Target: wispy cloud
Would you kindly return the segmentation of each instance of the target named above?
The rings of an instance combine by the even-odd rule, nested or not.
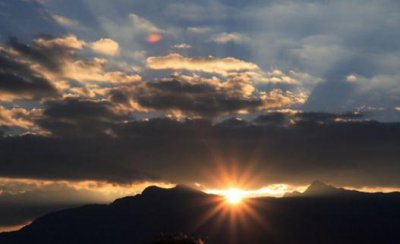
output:
[[[150,69],[161,70],[165,69],[197,71],[209,73],[214,73],[223,75],[227,75],[229,71],[236,71],[255,70],[259,69],[258,65],[231,57],[223,58],[216,58],[212,57],[202,58],[192,58],[186,57],[176,53],[173,53],[165,56],[155,57],[149,57],[146,61],[147,65]]]
[[[80,26],[80,23],[78,21],[74,20],[71,19],[64,16],[54,14],[52,17],[58,24],[64,27],[76,27]]]
[[[144,31],[150,33],[160,33],[165,32],[159,28],[154,24],[150,21],[137,15],[138,14],[131,13],[130,15],[129,13],[129,18],[132,23],[134,26],[136,28],[142,31]]]
[[[225,33],[220,33],[213,36],[210,40],[210,41],[215,42],[220,44],[224,44],[232,42],[235,43],[243,43],[247,41],[248,41],[248,39],[245,35],[238,33],[229,33],[223,32]]]

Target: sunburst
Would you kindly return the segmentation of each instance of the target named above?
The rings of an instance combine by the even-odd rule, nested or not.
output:
[[[243,191],[239,189],[235,188],[231,188],[229,189],[222,194],[225,196],[227,202],[231,204],[236,205],[242,202],[242,201],[245,196]]]

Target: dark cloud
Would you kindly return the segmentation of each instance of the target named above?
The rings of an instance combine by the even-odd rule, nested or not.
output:
[[[126,114],[116,110],[111,103],[104,101],[69,99],[64,99],[66,100],[49,102],[43,116],[37,122],[42,128],[53,133],[55,135],[74,135],[78,134],[81,136],[86,136],[112,133],[112,125],[119,123],[128,118]]]
[[[188,120],[181,122],[168,119],[155,119],[120,123],[121,118],[105,109],[108,105],[98,103],[99,109],[92,109],[93,104],[87,104],[74,101],[49,108],[45,113],[49,121],[57,121],[50,126],[41,124],[54,133],[53,137],[29,136],[6,137],[0,139],[0,171],[2,177],[12,177],[80,180],[85,179],[105,180],[113,182],[131,182],[149,179],[170,180],[176,182],[191,182],[196,181],[210,184],[210,174],[216,174],[215,169],[222,165],[227,168],[238,167],[237,172],[252,171],[256,185],[280,182],[296,184],[305,184],[316,178],[332,182],[338,185],[369,186],[400,186],[398,175],[400,168],[397,162],[400,131],[400,124],[365,121],[357,115],[306,114],[284,115],[285,120],[277,113],[264,116],[249,122],[232,119],[215,125],[206,120]],[[80,106],[90,108],[90,112],[84,108],[76,116],[72,128],[58,121],[69,120],[71,113],[68,106]],[[93,122],[92,118],[104,119],[104,124],[88,123]],[[295,121],[282,126],[278,121]],[[105,127],[113,133],[104,133]],[[274,122],[264,124],[268,120]],[[349,117],[353,120],[343,120]],[[56,113],[55,108],[61,109]]]
[[[50,119],[83,120],[90,119],[90,120],[94,119],[98,121],[111,121],[115,119],[120,117],[112,108],[108,102],[104,102],[87,100],[66,99],[62,101],[52,102],[48,102],[48,107],[46,110],[44,115]]]
[[[254,121],[256,124],[269,125],[275,125],[279,126],[281,125],[285,125],[288,123],[288,119],[289,117],[287,114],[279,112],[273,112],[263,115],[257,117]]]
[[[237,127],[246,126],[250,124],[245,120],[237,118],[230,118],[228,119],[221,121],[223,122],[218,123],[218,126],[225,127]]]
[[[7,47],[11,48],[15,52],[17,52],[19,56],[34,63],[39,64],[49,70],[53,72],[61,72],[62,70],[63,63],[65,60],[74,56],[76,50],[83,48],[84,42],[79,40],[73,35],[65,36],[56,38],[50,35],[40,35],[35,38],[34,42],[28,44],[19,42],[17,38],[10,38],[7,43]]]
[[[59,71],[60,67],[60,61],[66,53],[64,47],[48,47],[40,46],[34,43],[30,45],[23,43],[19,42],[16,38],[11,38],[8,43],[8,45],[23,56],[34,62],[42,65],[50,70]]]
[[[331,123],[337,121],[345,121],[358,120],[363,119],[364,115],[361,113],[351,112],[343,113],[331,114],[333,113],[315,112],[303,112],[301,113],[297,113],[293,116],[296,121],[316,123]]]
[[[221,80],[217,78],[210,79],[198,77],[186,76],[181,75],[151,82],[145,82],[131,93],[131,97],[143,107],[163,111],[179,111],[187,115],[195,115],[207,117],[213,117],[241,112],[249,113],[253,111],[276,107],[285,107],[297,103],[296,97],[292,97],[279,90],[274,90],[270,92],[262,93],[255,88],[253,83],[244,77],[234,77],[228,80]],[[120,91],[119,96],[123,95]]]
[[[118,104],[128,104],[129,102],[129,95],[125,92],[121,90],[111,90],[108,95],[109,95],[110,102],[111,101]]]
[[[2,153],[4,157],[0,167],[3,176],[26,178],[69,179],[75,180],[82,179],[103,179],[114,182],[140,181],[146,179],[153,179],[152,175],[144,173],[139,169],[134,154],[136,153],[135,142],[130,145],[112,138],[98,135],[96,138],[90,137],[90,138],[76,134],[76,138],[48,138],[36,136],[24,136],[13,138],[4,138],[1,143]]]
[[[34,98],[49,97],[57,95],[57,92],[49,80],[41,76],[31,69],[27,64],[19,62],[5,53],[6,52],[0,51],[0,93],[5,93],[12,96],[24,98]]]
[[[37,217],[52,211],[73,207],[95,202],[103,202],[108,201],[94,190],[88,189],[79,189],[79,187],[74,187],[73,183],[61,182],[44,182],[32,180],[10,179],[0,179],[0,232],[3,226],[25,225],[33,219]]]
[[[361,120],[365,119],[363,114],[354,112],[343,113],[339,113],[333,114],[334,113],[316,112],[303,112],[289,111],[285,113],[281,112],[271,112],[257,117],[254,121],[255,124],[262,125],[281,126],[285,126],[297,124],[304,124],[308,123],[315,124],[324,124],[340,122],[363,121]]]
[[[8,93],[15,94],[28,95],[32,95],[33,97],[50,96],[55,95],[56,91],[54,87],[45,79],[40,77],[30,77],[24,78],[12,73],[4,73],[0,72],[0,90],[6,91]]]

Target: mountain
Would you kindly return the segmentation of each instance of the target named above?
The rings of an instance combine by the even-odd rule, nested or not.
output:
[[[323,182],[317,180],[313,182],[312,182],[305,192],[302,194],[309,196],[314,196],[329,195],[342,194],[346,192],[346,190],[334,187]]]
[[[315,180],[299,197],[246,199],[241,205],[227,205],[222,197],[208,194],[183,186],[167,189],[152,186],[135,196],[118,199],[107,205],[93,204],[51,213],[38,218],[31,224],[16,232],[0,234],[0,244],[26,243],[58,243],[97,243],[195,243],[194,239],[199,238],[206,243],[270,243],[274,244],[299,243],[349,244],[366,243],[400,243],[400,234],[398,230],[400,223],[400,193],[385,194],[381,193],[371,194],[337,188]],[[164,235],[181,236],[187,235],[193,237],[192,241],[184,238],[175,238],[170,242],[156,242],[157,238]]]
[[[338,188],[327,184],[321,181],[317,180],[313,181],[303,193],[297,191],[285,193],[284,197],[352,197],[359,196],[367,194],[367,195],[370,193],[366,193],[352,190],[347,190],[342,188]]]

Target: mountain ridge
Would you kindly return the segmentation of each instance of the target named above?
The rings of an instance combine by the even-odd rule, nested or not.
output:
[[[300,243],[364,243],[398,243],[392,241],[399,233],[392,227],[400,225],[400,194],[363,193],[337,188],[319,181],[314,181],[302,195],[304,197],[286,198],[263,198],[251,199],[247,207],[251,212],[240,212],[240,205],[234,207],[223,202],[223,197],[205,193],[189,187],[180,185],[169,189],[152,186],[145,189],[141,194],[117,199],[109,204],[95,204],[54,212],[40,217],[19,231],[0,235],[0,243],[10,244],[19,243],[127,243],[150,243],[160,234],[186,234],[203,239],[207,243]],[[236,228],[240,235],[233,233]]]

